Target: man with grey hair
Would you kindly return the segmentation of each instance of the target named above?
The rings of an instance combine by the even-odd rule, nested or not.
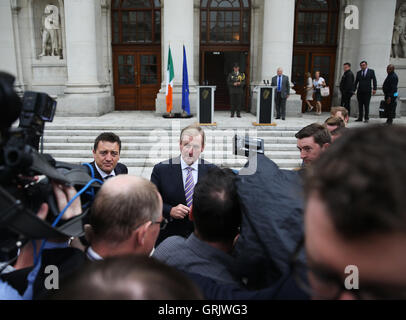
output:
[[[272,78],[272,86],[276,87],[274,100],[275,98],[276,114],[276,119],[280,119],[285,120],[286,114],[286,101],[289,97],[290,93],[290,86],[289,77],[283,74],[283,70],[280,66],[277,70],[277,75]]]
[[[90,246],[87,251],[87,255],[90,260],[100,260],[107,257],[113,256],[139,254],[146,255],[150,254],[153,249],[161,228],[165,226],[167,221],[162,216],[162,199],[155,185],[143,178],[129,175],[120,175],[110,179],[104,183],[92,205],[90,219],[90,226],[87,225],[86,233]]]

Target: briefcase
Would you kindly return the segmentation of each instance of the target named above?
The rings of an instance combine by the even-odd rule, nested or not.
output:
[[[379,113],[379,117],[382,118],[386,118],[388,117],[387,106],[386,102],[387,101],[383,100],[380,102]]]

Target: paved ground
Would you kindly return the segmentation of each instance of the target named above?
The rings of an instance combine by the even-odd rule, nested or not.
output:
[[[54,121],[46,124],[47,129],[53,126],[66,126],[72,128],[78,128],[91,125],[103,128],[163,128],[168,129],[175,125],[182,128],[197,121],[196,117],[188,119],[166,119],[155,114],[155,112],[141,111],[124,112],[117,111],[97,117],[69,117],[55,116]],[[223,111],[215,111],[214,120],[217,124],[217,129],[246,128],[253,127],[252,123],[256,121],[256,116],[249,113],[242,113],[242,118],[229,118],[229,112]],[[311,123],[316,122],[322,123],[329,116],[329,112],[318,116],[313,113],[306,114],[301,117],[289,117],[284,120],[275,120],[277,126],[273,129],[282,128],[286,129],[290,128],[295,129],[299,127],[303,127]],[[363,123],[354,122],[355,118],[351,118],[349,127],[361,126],[368,125]],[[386,119],[371,118],[369,124],[384,123]],[[395,119],[394,123],[401,123],[406,125],[406,117]],[[273,128],[263,127],[265,130]]]

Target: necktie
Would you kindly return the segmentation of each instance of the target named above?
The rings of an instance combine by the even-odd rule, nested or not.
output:
[[[363,73],[363,77],[366,77],[366,70],[364,70]]]
[[[277,90],[280,91],[281,91],[281,76],[278,76],[278,83]]]
[[[194,184],[192,172],[193,168],[191,167],[187,167],[187,175],[185,185],[185,191],[186,203],[189,208],[192,204],[193,200]]]
[[[108,180],[108,179],[113,177],[113,175],[109,175],[105,177],[104,176],[104,181]]]

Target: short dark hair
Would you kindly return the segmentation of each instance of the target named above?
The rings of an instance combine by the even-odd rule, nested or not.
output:
[[[312,194],[316,193],[327,208],[327,212],[338,233],[350,239],[355,239],[374,234],[386,234],[396,232],[406,233],[406,140],[406,127],[400,126],[387,127],[375,125],[368,127],[350,129],[327,150],[319,158],[307,171],[304,188],[307,199]]]
[[[368,65],[367,61],[364,60],[360,62],[360,65],[364,63]]]
[[[60,290],[54,294],[47,296],[53,300],[162,300],[190,300],[203,299],[202,294],[193,282],[182,273],[173,268],[153,258],[138,256],[109,257],[104,260],[87,263],[84,268],[62,281]]]
[[[233,240],[237,234],[241,221],[241,212],[235,182],[235,174],[229,169],[211,168],[204,177],[199,180],[194,189],[193,202],[193,217],[195,228],[202,239],[208,241],[217,242]]]
[[[94,235],[94,241],[98,240],[109,241],[113,243],[119,243],[128,239],[136,226],[151,220],[158,220],[161,213],[159,196],[157,187],[151,182],[143,178],[137,177],[138,181],[133,183],[134,188],[127,188],[123,191],[112,193],[110,188],[103,186],[97,194],[91,208],[90,221]],[[120,176],[116,178],[124,179],[124,177]]]
[[[121,141],[119,137],[115,133],[111,132],[103,132],[96,138],[94,143],[93,150],[96,151],[99,143],[101,141],[105,141],[113,143],[117,142],[119,146],[119,152],[121,152]]]
[[[324,123],[327,127],[328,124],[330,126],[345,127],[345,124],[343,119],[335,116],[330,116],[332,117],[327,118]]]
[[[320,147],[324,147],[322,146],[327,143],[331,143],[331,136],[327,129],[322,125],[317,123],[313,123],[303,128],[298,132],[294,135],[299,140],[304,138],[313,137],[316,144],[317,143]]]
[[[350,67],[351,67],[351,63],[347,62],[346,62],[342,65],[346,65]]]

